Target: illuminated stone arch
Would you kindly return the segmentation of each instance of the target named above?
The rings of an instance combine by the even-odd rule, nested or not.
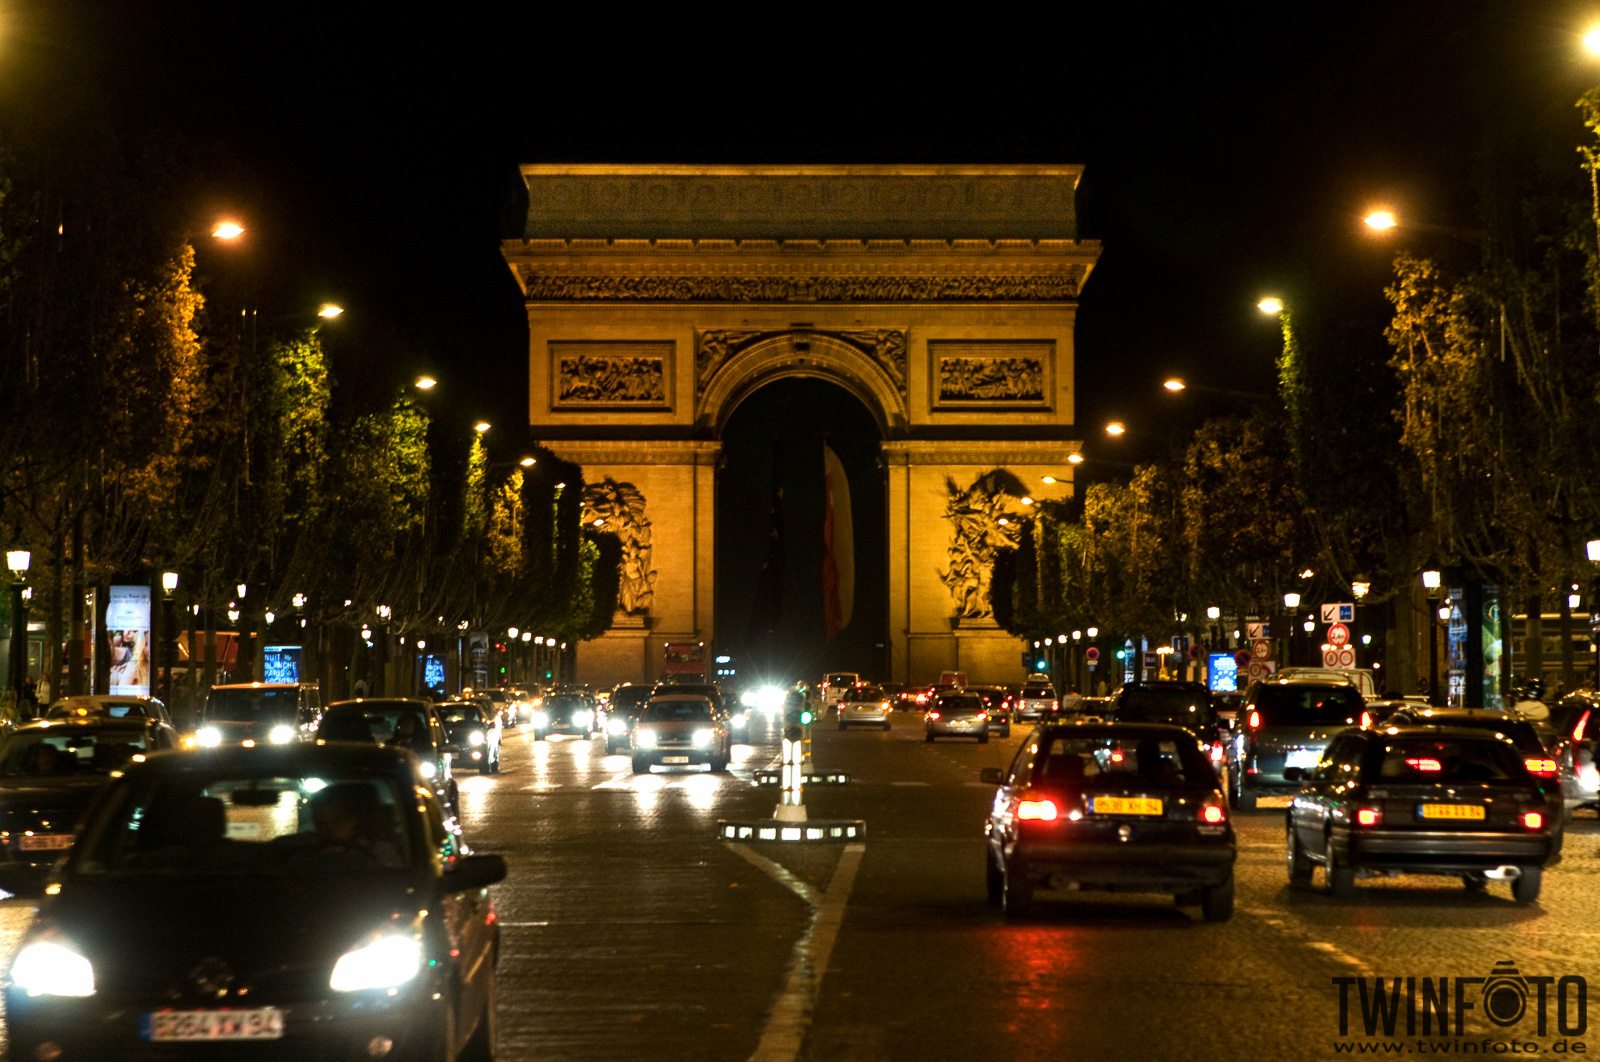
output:
[[[696,423],[721,437],[730,417],[743,401],[769,383],[788,378],[813,378],[833,383],[855,396],[873,417],[883,439],[903,436],[908,420],[904,368],[904,333],[882,330],[871,333],[827,333],[815,331],[792,331],[752,338],[706,368],[696,407]],[[898,362],[883,351],[899,351]],[[701,363],[707,363],[702,342]]]

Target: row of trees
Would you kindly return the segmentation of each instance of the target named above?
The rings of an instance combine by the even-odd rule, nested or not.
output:
[[[86,106],[37,123],[9,113],[0,147],[0,542],[32,549],[33,614],[47,617],[47,676],[62,673],[61,654],[86,627],[84,590],[177,570],[186,602],[198,604],[208,627],[233,603],[245,612],[240,629],[258,628],[265,611],[291,612],[313,624],[357,629],[386,604],[395,635],[525,627],[574,643],[605,628],[615,603],[615,576],[601,556],[607,545],[580,527],[581,471],[535,449],[535,467],[502,469],[491,462],[480,435],[433,421],[410,388],[394,381],[387,395],[342,391],[321,334],[292,321],[276,329],[245,292],[231,293],[224,279],[197,271],[191,174],[172,147],[120,139]],[[68,685],[85,689],[80,653],[67,652]]]
[[[1389,605],[1392,682],[1411,676],[1406,657],[1424,643],[1410,629],[1430,630],[1418,589],[1418,571],[1436,566],[1499,586],[1507,603],[1531,618],[1521,671],[1541,671],[1539,615],[1556,610],[1566,619],[1570,591],[1593,603],[1595,572],[1584,543],[1600,534],[1600,357],[1600,94],[1579,101],[1590,139],[1580,147],[1581,165],[1543,174],[1496,164],[1510,154],[1491,155],[1477,168],[1482,228],[1441,230],[1432,256],[1401,252],[1393,261],[1386,323],[1347,292],[1333,299],[1310,288],[1286,299],[1275,396],[1209,421],[1159,459],[1135,468],[1128,481],[1095,483],[1071,502],[1043,505],[996,591],[995,611],[1012,631],[1028,638],[1089,625],[1132,635],[1207,634],[1206,609],[1218,605],[1227,616],[1275,615],[1283,591],[1301,591],[1306,602],[1349,599],[1352,582],[1370,582],[1369,603]]]

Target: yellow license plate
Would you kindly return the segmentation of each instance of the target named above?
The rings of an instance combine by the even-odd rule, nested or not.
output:
[[[1096,814],[1160,816],[1164,811],[1163,800],[1156,798],[1132,797],[1093,797],[1091,803],[1091,811]]]
[[[1480,820],[1485,819],[1485,810],[1482,806],[1453,804],[1422,804],[1420,813],[1423,819]]]

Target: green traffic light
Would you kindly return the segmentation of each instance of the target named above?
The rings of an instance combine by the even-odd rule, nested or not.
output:
[[[1115,655],[1117,660],[1121,661],[1126,659],[1126,651],[1121,649],[1117,650]]]
[[[800,721],[801,725],[810,725],[813,721],[813,713],[809,710],[803,710],[800,714]]]

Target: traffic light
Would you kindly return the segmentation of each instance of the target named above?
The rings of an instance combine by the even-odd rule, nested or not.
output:
[[[799,721],[801,726],[811,725],[814,720],[814,715],[811,708],[807,707],[802,709],[799,715]]]
[[[1048,660],[1043,657],[1035,658],[1034,665],[1034,671],[1044,672],[1048,671]]]
[[[1125,661],[1127,656],[1125,649],[1117,649],[1115,655],[1116,659],[1120,661]]]

